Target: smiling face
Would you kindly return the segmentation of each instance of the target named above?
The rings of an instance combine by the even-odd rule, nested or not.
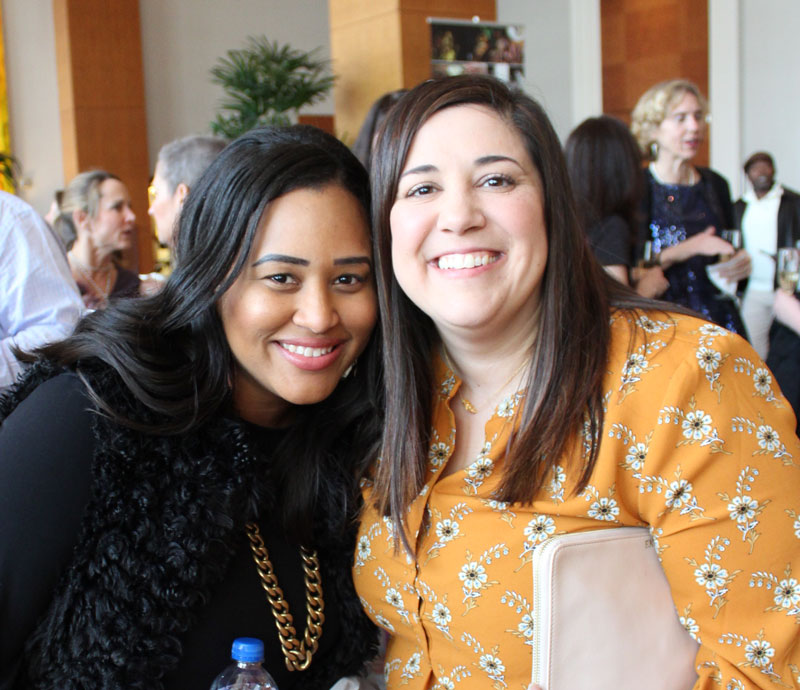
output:
[[[542,279],[547,260],[548,248],[540,177],[518,132],[489,108],[476,105],[460,105],[437,112],[418,130],[407,156],[390,216],[393,267],[398,283],[413,303],[432,319],[441,335],[471,339],[520,338],[525,343],[534,329]]]
[[[219,311],[224,331],[236,363],[233,389],[235,407],[243,418],[264,426],[278,424],[291,405],[310,404],[322,401],[329,396],[366,345],[377,318],[377,303],[373,280],[368,224],[362,207],[352,194],[334,183],[319,189],[296,189],[270,202],[260,224],[246,266],[220,300]]]
[[[774,167],[766,160],[758,159],[748,167],[746,174],[754,189],[757,194],[763,195],[771,189],[774,184]]]
[[[95,216],[87,218],[93,247],[101,254],[110,254],[115,251],[127,249],[132,246],[135,236],[135,217],[127,189],[123,183],[116,179],[110,178],[103,181],[99,187],[99,200]]]
[[[666,157],[687,161],[694,157],[702,143],[705,132],[705,121],[702,107],[695,95],[690,92],[684,92],[682,98],[668,111],[667,115],[655,131],[654,136],[655,140],[658,145],[658,158]]]

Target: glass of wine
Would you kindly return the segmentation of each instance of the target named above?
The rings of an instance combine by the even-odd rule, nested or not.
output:
[[[644,243],[642,255],[638,262],[638,268],[650,268],[658,264],[658,254],[660,247],[651,241],[647,241]]]
[[[777,260],[778,282],[780,288],[785,291],[793,294],[797,288],[798,280],[800,277],[800,250],[789,247],[785,247],[778,250]]]
[[[742,248],[742,234],[740,229],[725,229],[720,232],[720,237],[729,243],[733,248],[735,252]],[[726,261],[732,258],[732,254],[720,255],[720,261]]]

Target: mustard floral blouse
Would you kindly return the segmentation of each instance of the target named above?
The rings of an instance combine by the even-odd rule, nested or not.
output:
[[[408,511],[409,531],[417,548],[413,557],[394,549],[394,524],[368,507],[363,517],[354,564],[355,584],[369,616],[391,634],[384,665],[388,688],[482,690],[527,687],[531,674],[532,615],[530,562],[532,551],[551,535],[619,526],[649,526],[669,582],[680,621],[701,646],[695,663],[699,677],[695,688],[727,689],[800,687],[800,444],[794,434],[794,417],[764,364],[744,340],[712,324],[688,317],[654,313],[637,317],[615,315],[609,370],[604,382],[606,414],[598,462],[586,488],[576,495],[573,490],[581,465],[580,458],[562,458],[552,472],[546,490],[529,506],[502,503],[492,497],[503,468],[505,444],[523,397],[517,394],[502,401],[486,426],[486,445],[467,469],[439,478],[457,441],[450,405],[461,383],[441,361],[437,362],[438,392],[426,484]],[[363,490],[369,507],[371,485],[365,480]]]

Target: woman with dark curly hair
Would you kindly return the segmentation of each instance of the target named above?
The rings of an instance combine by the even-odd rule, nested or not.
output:
[[[373,447],[377,428],[373,391],[375,347],[370,344],[377,315],[370,246],[367,173],[344,145],[313,127],[254,130],[231,143],[192,189],[180,218],[176,269],[157,296],[116,302],[82,320],[72,338],[39,350],[27,375],[0,402],[0,688],[203,689],[227,663],[233,638],[255,636],[265,641],[266,666],[281,688],[330,688],[339,677],[357,673],[375,645],[374,629],[362,613],[350,580],[354,483],[361,459]]]

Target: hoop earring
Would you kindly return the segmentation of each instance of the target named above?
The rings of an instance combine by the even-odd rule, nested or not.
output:
[[[344,379],[348,378],[350,375],[356,371],[357,359],[350,364],[344,372],[341,378]]]

